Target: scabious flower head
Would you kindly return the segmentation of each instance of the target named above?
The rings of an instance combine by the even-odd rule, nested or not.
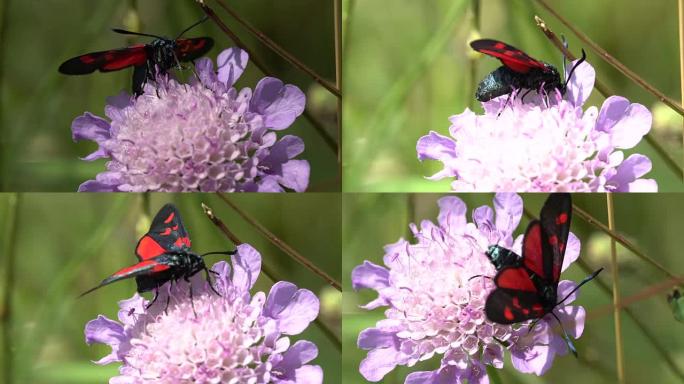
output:
[[[504,350],[509,348],[513,365],[517,370],[541,375],[549,369],[556,355],[565,355],[569,351],[552,316],[546,316],[528,333],[530,321],[514,325],[501,325],[488,320],[484,312],[485,302],[494,285],[491,279],[495,274],[495,268],[484,253],[490,244],[502,245],[520,254],[523,235],[514,240],[512,234],[518,225],[522,214],[522,199],[516,194],[496,194],[493,209],[486,205],[473,210],[472,222],[467,221],[465,203],[457,197],[445,197],[439,200],[440,213],[437,224],[426,220],[418,226],[411,224],[411,229],[417,241],[414,245],[403,239],[385,247],[384,267],[367,261],[352,270],[353,289],[369,288],[378,291],[378,297],[361,308],[369,310],[386,305],[385,318],[372,327],[360,332],[357,346],[370,351],[360,366],[360,372],[369,381],[379,381],[398,365],[410,366],[438,355],[442,358],[440,368],[434,371],[413,372],[406,377],[405,384],[476,383],[489,383],[484,365],[502,369]],[[576,338],[582,334],[585,316],[584,308],[568,305],[574,296],[554,310],[570,335]],[[564,261],[563,270],[579,256],[580,241],[570,232]],[[557,297],[564,298],[576,284],[569,281],[560,281]]]
[[[648,108],[619,96],[611,96],[604,101],[600,111],[593,105],[583,112],[582,107],[594,86],[595,74],[593,67],[584,61],[576,69],[563,98],[557,91],[545,96],[527,95],[523,104],[521,95],[514,91],[506,107],[507,94],[483,103],[484,115],[478,115],[467,109],[461,114],[450,117],[449,137],[432,132],[420,138],[417,144],[418,158],[440,160],[445,168],[429,178],[435,180],[450,177],[456,178],[451,184],[453,191],[561,192],[657,192],[656,180],[639,178],[651,170],[651,160],[642,154],[633,154],[626,158],[620,149],[633,148],[650,129],[652,119]]]
[[[89,161],[101,158],[109,158],[105,171],[80,186],[79,191],[226,191],[282,192],[286,189],[303,192],[308,186],[310,168],[308,161],[295,159],[304,149],[303,141],[295,136],[287,135],[278,139],[275,132],[288,128],[304,110],[306,96],[296,86],[283,84],[280,80],[270,77],[262,78],[253,92],[249,87],[238,91],[233,86],[248,64],[248,53],[236,48],[224,50],[217,58],[218,68],[216,72],[210,59],[203,58],[196,61],[195,70],[202,82],[194,78],[187,84],[180,83],[168,75],[160,73],[156,80],[145,85],[143,94],[136,98],[124,92],[109,99],[104,111],[109,121],[88,112],[72,121],[73,140],[93,140],[100,148],[83,159]]]
[[[313,384],[322,383],[323,373],[319,366],[305,364],[317,357],[317,347],[309,341],[301,340],[292,344],[288,336],[301,333],[318,315],[319,301],[312,292],[283,281],[274,284],[267,297],[262,291],[250,296],[249,290],[254,284],[261,269],[261,256],[253,247],[244,244],[239,246],[237,255],[233,256],[232,267],[223,261],[214,265],[212,270],[218,273],[214,283],[220,297],[213,292],[200,273],[192,277],[194,312],[189,296],[188,285],[182,281],[162,286],[157,300],[149,309],[145,308],[148,302],[136,293],[132,298],[120,302],[119,323],[100,315],[85,326],[86,343],[107,343],[112,349],[112,353],[95,362],[102,365],[122,361],[119,376],[110,379],[110,384],[137,383],[250,383]],[[167,297],[171,300],[165,313]]]

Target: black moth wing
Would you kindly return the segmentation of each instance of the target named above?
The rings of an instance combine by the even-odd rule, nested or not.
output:
[[[540,213],[540,220],[543,231],[542,245],[544,254],[544,269],[547,279],[551,280],[557,285],[559,281],[569,234],[571,221],[572,209],[571,195],[568,193],[552,193],[547,199]]]
[[[94,52],[74,57],[62,63],[58,69],[60,73],[71,75],[80,75],[92,73],[97,70],[101,72],[108,72],[120,70],[132,66],[137,66],[144,65],[147,59],[146,45],[134,45],[134,46],[118,49]]]
[[[184,226],[180,213],[173,204],[167,203],[159,211],[153,220],[147,235],[151,236],[160,245],[169,252],[186,253],[190,251],[191,242],[187,231]]]
[[[532,68],[537,68],[546,71],[546,67],[544,63],[531,57],[521,50],[503,42],[491,39],[481,39],[470,42],[470,46],[477,51],[499,59],[505,66],[518,73],[528,73]]]
[[[197,38],[182,38],[175,41],[176,44],[175,53],[179,61],[185,62],[192,61],[204,55],[213,47],[214,43],[213,39],[209,37],[199,37]]]
[[[512,324],[531,319],[542,317],[545,313],[538,294],[534,292],[511,289],[497,288],[491,292],[487,299],[485,307],[485,314],[489,320],[501,324]]]

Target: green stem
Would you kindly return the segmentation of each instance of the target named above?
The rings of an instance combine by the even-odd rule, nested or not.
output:
[[[613,287],[612,286],[613,294],[614,316],[615,332],[616,364],[618,383],[625,384],[624,362],[622,339],[622,330],[620,312],[619,270],[617,259],[616,243],[615,239],[611,238],[611,264]],[[608,221],[608,227],[613,232],[615,227],[614,216],[614,208],[612,194],[606,193],[606,197]]]
[[[3,302],[0,308],[0,319],[2,322],[3,342],[2,349],[4,358],[3,375],[5,383],[12,383],[14,370],[13,364],[14,360],[14,354],[12,350],[13,345],[12,318],[12,295],[14,291],[16,241],[19,224],[19,217],[18,212],[21,195],[14,193],[8,195],[8,211],[7,222],[8,232],[6,238],[7,242],[3,253],[6,255],[5,272],[5,284]]]

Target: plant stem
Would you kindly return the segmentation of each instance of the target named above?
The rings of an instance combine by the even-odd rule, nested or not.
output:
[[[674,101],[670,99],[653,86],[648,83],[612,56],[606,51],[578,29],[547,4],[545,0],[536,0],[539,4],[549,12],[576,35],[581,40],[603,59],[625,75],[627,77],[645,90],[653,95],[659,100],[674,110],[679,114],[684,116],[684,109]]]
[[[616,365],[618,380],[619,384],[624,384],[625,382],[624,364],[622,338],[622,331],[620,313],[619,271],[617,260],[616,242],[614,238],[611,238],[611,263],[613,287],[612,286],[613,294],[615,332],[616,358]],[[612,194],[606,193],[607,210],[608,220],[608,226],[611,231],[614,231],[615,226],[614,219],[613,201]]]
[[[680,98],[683,107],[684,105],[684,0],[678,0],[679,29],[679,38],[680,60],[680,91],[681,93]],[[683,140],[684,140],[684,135],[682,136]]]
[[[198,3],[206,15],[215,22],[215,23],[238,47],[248,53],[250,61],[265,75],[272,76],[272,72],[268,70],[263,62],[256,56],[252,50],[248,48],[236,34],[220,19],[212,9],[202,2],[198,2]],[[326,130],[320,128],[324,126],[316,118],[305,109],[303,116],[310,122],[313,127],[322,137],[331,150],[338,154],[339,148],[334,139]]]
[[[291,247],[286,243],[280,239],[254,219],[248,215],[222,194],[217,193],[218,197],[227,204],[246,221],[251,224],[254,228],[269,240],[273,244],[279,248],[286,254],[318,276],[322,278],[341,293],[341,284],[329,275]]]
[[[263,33],[254,27],[240,16],[240,15],[229,7],[221,0],[213,0],[229,14],[241,25],[246,29],[258,40],[282,58],[311,77],[316,82],[325,88],[337,97],[341,99],[341,94],[339,89],[307,66],[291,54],[274,42]]]
[[[675,160],[653,136],[650,132],[644,136],[647,142],[659,155],[663,159],[670,169],[680,177],[684,179],[684,170],[680,164]],[[545,22],[537,16],[535,18],[537,25],[552,43],[571,61],[576,59],[576,56],[569,51],[551,29],[549,29]],[[606,98],[616,93],[599,79],[595,79],[594,87]]]
[[[8,195],[8,207],[7,228],[8,226],[7,242],[3,252],[6,257],[5,270],[5,284],[3,302],[0,308],[0,320],[2,323],[2,331],[3,335],[2,340],[2,353],[4,357],[3,371],[4,383],[12,383],[14,370],[13,364],[14,360],[13,346],[12,319],[12,295],[14,292],[16,238],[19,224],[19,220],[18,209],[21,195],[14,193]]]
[[[337,88],[342,92],[342,9],[341,0],[334,0],[334,22],[335,62],[335,79]],[[342,98],[338,96],[337,103],[337,142],[340,143],[340,147],[342,147]],[[337,158],[339,170],[339,174],[342,174],[342,169],[341,152],[337,151]]]
[[[228,239],[236,245],[243,244],[225,225],[221,219],[214,214],[212,209],[202,202],[202,207],[206,215],[210,220],[214,224],[225,234]],[[341,341],[327,324],[326,324],[317,317],[314,322],[328,339],[333,343],[338,351],[341,351]],[[261,269],[266,276],[273,282],[281,281],[284,279],[264,263],[261,264]]]

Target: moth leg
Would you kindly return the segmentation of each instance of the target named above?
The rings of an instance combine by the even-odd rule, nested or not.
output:
[[[528,89],[527,92],[524,93],[521,99],[521,102],[524,103],[524,99],[526,95],[528,95],[531,91],[531,89]]]
[[[191,304],[195,318],[197,318],[197,314],[194,305],[193,294],[193,290],[191,282],[190,282],[188,277],[187,274],[184,278],[185,282],[188,283],[189,289],[189,294],[191,302]]]
[[[151,302],[147,305],[145,307],[146,310],[150,308],[156,301],[158,297],[158,287],[154,292],[154,296]]]
[[[214,293],[215,293],[220,297],[222,296],[214,287],[213,283],[210,276],[210,273],[214,273],[214,274],[218,275],[218,273],[214,271],[209,269],[205,266],[204,271],[205,269],[206,277],[210,287]]]
[[[513,90],[509,93],[507,97],[504,105],[502,109],[498,112],[497,117],[497,119],[506,108],[508,105],[511,98],[511,94],[515,91]]]
[[[174,280],[171,280],[169,284],[169,288],[167,294],[166,306],[165,307],[164,311],[168,316],[168,314],[167,310],[169,305],[171,293],[171,288],[173,284]]]
[[[469,281],[475,278],[480,277],[486,278],[492,280],[492,277],[483,275],[476,275],[471,277],[467,280]]]

